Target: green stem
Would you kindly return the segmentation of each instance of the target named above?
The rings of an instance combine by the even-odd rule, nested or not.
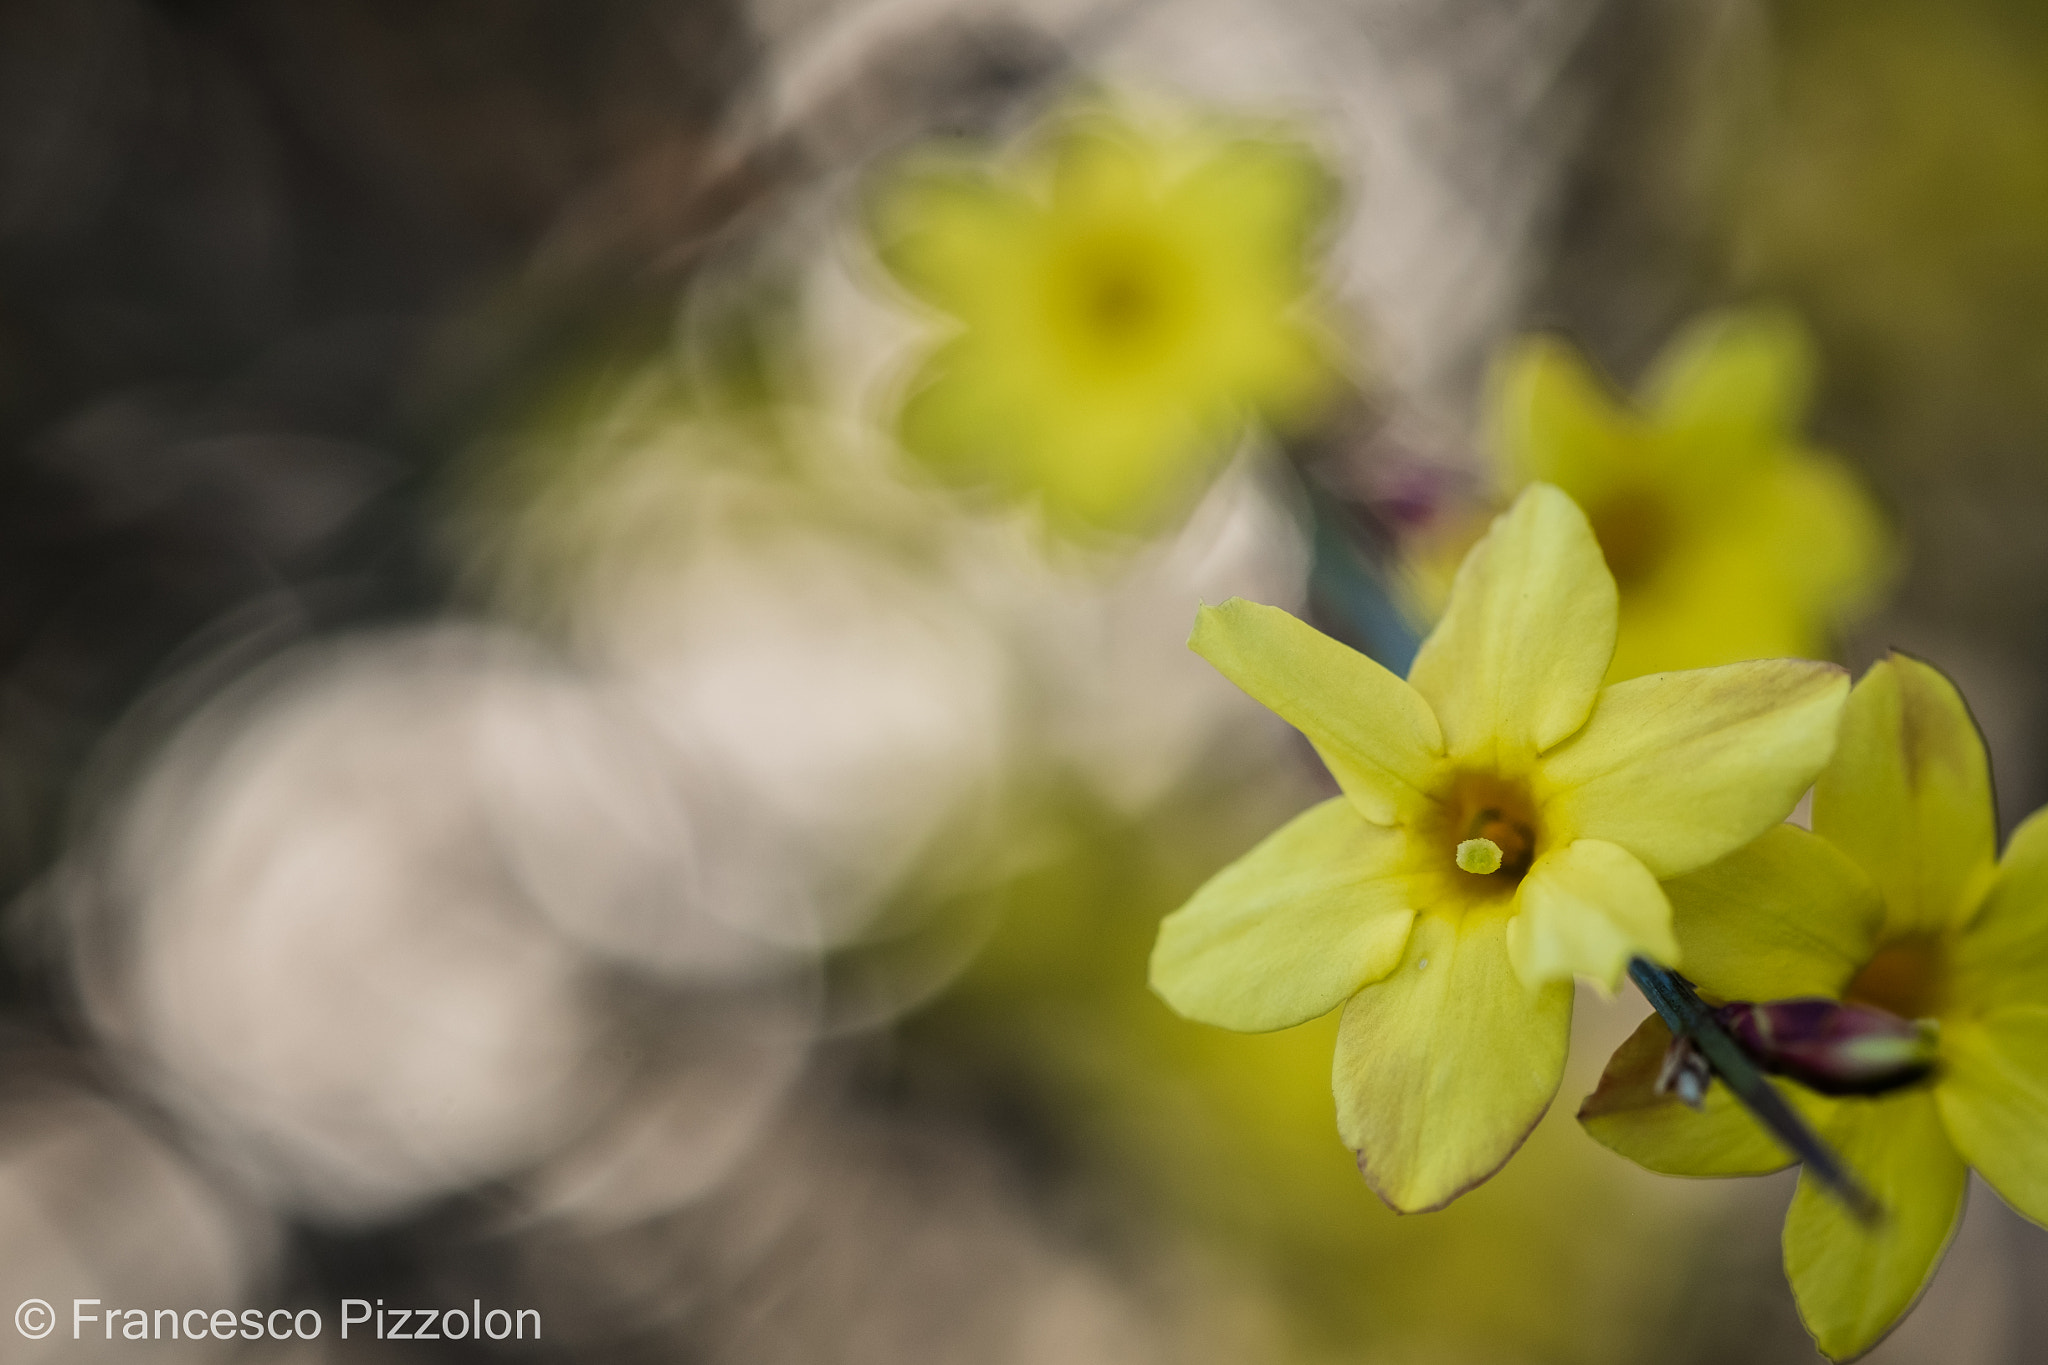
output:
[[[1676,1038],[1689,1038],[1737,1100],[1805,1165],[1806,1171],[1839,1199],[1855,1219],[1870,1226],[1882,1219],[1882,1207],[1852,1174],[1830,1147],[1812,1130],[1719,1024],[1684,977],[1639,955],[1630,960],[1629,975]]]

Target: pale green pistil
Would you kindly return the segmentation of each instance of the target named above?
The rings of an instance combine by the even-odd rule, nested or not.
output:
[[[1499,870],[1504,862],[1501,848],[1491,839],[1480,837],[1465,840],[1458,844],[1456,852],[1456,865],[1465,872],[1476,874],[1490,874]]]

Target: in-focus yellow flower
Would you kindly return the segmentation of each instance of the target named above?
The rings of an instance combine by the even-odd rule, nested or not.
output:
[[[1309,736],[1344,792],[1298,817],[1215,877],[1162,924],[1151,964],[1152,985],[1183,1016],[1247,1032],[1287,1028],[1344,1004],[1333,1072],[1339,1128],[1375,1191],[1404,1212],[1437,1208],[1494,1172],[1548,1107],[1565,1062],[1575,972],[1612,989],[1633,953],[1674,960],[1669,907],[1658,880],[1694,870],[1740,847],[1783,818],[1829,756],[1847,681],[1836,666],[1780,659],[1601,685],[1615,637],[1615,588],[1582,512],[1557,489],[1537,484],[1494,524],[1460,568],[1443,621],[1423,644],[1406,681],[1281,611],[1236,600],[1201,612],[1191,644],[1223,673]]]
[[[1067,120],[1033,158],[1009,174],[934,160],[913,164],[879,188],[872,211],[872,231],[882,262],[905,287],[959,322],[958,334],[931,357],[915,380],[899,422],[904,445],[942,475],[1040,498],[1050,520],[1066,529],[1139,529],[1190,497],[1227,456],[1251,414],[1284,423],[1305,416],[1330,387],[1326,353],[1301,308],[1312,286],[1310,247],[1334,200],[1332,181],[1304,147],[1270,140],[1189,133],[1165,140],[1146,137],[1125,121],[1099,114]]]
[[[1906,1019],[1938,1020],[1938,1066],[1927,1080],[1877,1096],[1828,1098],[1791,1083],[1787,1094],[1883,1203],[1888,1215],[1873,1228],[1859,1224],[1803,1173],[1783,1230],[1786,1270],[1803,1318],[1825,1354],[1843,1360],[1867,1350],[1905,1313],[1928,1282],[1962,1214],[1968,1167],[1975,1167],[2015,1209],[2048,1222],[2048,810],[2028,818],[1997,861],[1993,798],[1983,745],[1959,693],[1935,668],[1896,655],[1874,667],[1850,694],[1837,753],[1816,784],[1812,833],[1783,825],[1732,857],[1668,885],[1687,973],[1709,999],[1750,1000],[1819,997],[1878,1007]],[[1754,1175],[1786,1166],[1785,1153],[1716,1085],[1698,1114],[1654,1092],[1654,1075],[1669,1035],[1653,1015],[1615,1057],[1580,1117],[1594,1137],[1653,1170],[1689,1175]]]
[[[1676,337],[1654,366],[1633,409],[1617,397],[1577,352],[1555,337],[1530,337],[1508,354],[1498,372],[1489,415],[1492,443],[1511,488],[1539,480],[1561,487],[1585,508],[1620,591],[1620,630],[1608,680],[1764,657],[1826,657],[1832,631],[1868,607],[1887,575],[1887,550],[1882,521],[1861,484],[1840,460],[1809,447],[1798,431],[1809,402],[1814,364],[1806,333],[1783,312],[1757,310],[1709,315]]]

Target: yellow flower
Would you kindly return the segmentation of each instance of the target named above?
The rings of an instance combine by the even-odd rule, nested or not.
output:
[[[1582,512],[1558,490],[1537,484],[1497,521],[1460,568],[1444,618],[1419,650],[1407,681],[1280,611],[1238,600],[1201,611],[1191,644],[1224,673],[1309,736],[1344,792],[1296,818],[1214,878],[1162,924],[1151,964],[1152,985],[1183,1016],[1247,1032],[1287,1028],[1344,1004],[1333,1072],[1340,1131],[1375,1191],[1404,1212],[1440,1207],[1503,1164],[1550,1103],[1565,1061],[1575,972],[1612,989],[1633,953],[1670,961],[1677,955],[1661,880],[1691,871],[1744,845],[1784,816],[1828,757],[1847,684],[1839,667],[1798,661],[1761,661],[1600,686],[1615,637],[1615,589]]]
[[[1843,1360],[1866,1351],[1907,1311],[1931,1277],[1961,1217],[1968,1167],[1975,1167],[2017,1210],[2048,1218],[2048,811],[2038,812],[2016,830],[2000,862],[1986,752],[1961,697],[1937,669],[1898,655],[1872,668],[1850,695],[1837,752],[1814,789],[1813,833],[1782,825],[1742,852],[1668,886],[1687,972],[1708,998],[1755,1000],[1812,997],[1844,1000],[1938,1023],[1938,1065],[1928,1080],[1877,1096],[1828,1098],[1789,1084],[1790,1097],[1882,1202],[1888,1215],[1873,1228],[1859,1224],[1803,1174],[1783,1230],[1786,1269],[1803,1319],[1826,1355]],[[1594,1137],[1653,1170],[1690,1175],[1758,1174],[1787,1165],[1784,1153],[1716,1085],[1698,1114],[1656,1094],[1650,1078],[1669,1036],[1653,1016],[1617,1054],[1580,1117]]]
[[[1300,307],[1312,284],[1308,248],[1334,200],[1332,181],[1303,148],[1268,140],[1197,135],[1154,141],[1107,114],[1069,120],[1034,159],[1009,176],[933,160],[907,169],[880,188],[872,211],[873,232],[880,257],[899,282],[959,323],[957,335],[924,364],[900,417],[904,446],[945,476],[1041,498],[1050,520],[1066,529],[1134,529],[1190,498],[1230,453],[1249,414],[1283,422],[1303,418],[1327,389],[1330,370]]]
[[[1808,447],[1797,432],[1809,400],[1813,363],[1805,333],[1785,314],[1761,310],[1708,316],[1677,337],[1652,369],[1634,411],[1616,399],[1576,352],[1553,338],[1528,338],[1505,359],[1493,397],[1492,436],[1511,486],[1541,480],[1562,488],[1585,508],[1620,589],[1620,631],[1609,680],[1768,656],[1825,657],[1831,631],[1867,606],[1886,575],[1883,525],[1868,495],[1843,462]]]

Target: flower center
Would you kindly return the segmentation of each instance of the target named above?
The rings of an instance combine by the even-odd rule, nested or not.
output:
[[[1145,279],[1138,270],[1105,270],[1091,283],[1083,307],[1093,328],[1100,334],[1124,334],[1144,330],[1158,314],[1160,307],[1153,281]]]
[[[1108,232],[1089,236],[1069,244],[1057,266],[1048,302],[1054,311],[1054,324],[1079,362],[1090,368],[1141,366],[1161,359],[1185,327],[1190,282],[1184,267],[1165,244],[1140,233]]]
[[[1898,939],[1880,948],[1850,982],[1844,994],[1844,1001],[1875,1006],[1907,1020],[1937,1016],[1946,1001],[1946,953],[1940,940],[1927,934]]]
[[[1539,850],[1539,825],[1534,804],[1522,786],[1489,774],[1466,773],[1456,780],[1451,801],[1446,804],[1444,824],[1438,835],[1460,874],[1487,880],[1489,890],[1511,891],[1527,872]]]
[[[1602,500],[1590,510],[1589,520],[1607,564],[1619,587],[1626,589],[1650,578],[1664,556],[1671,530],[1669,513],[1661,499],[1644,490],[1629,488]]]

